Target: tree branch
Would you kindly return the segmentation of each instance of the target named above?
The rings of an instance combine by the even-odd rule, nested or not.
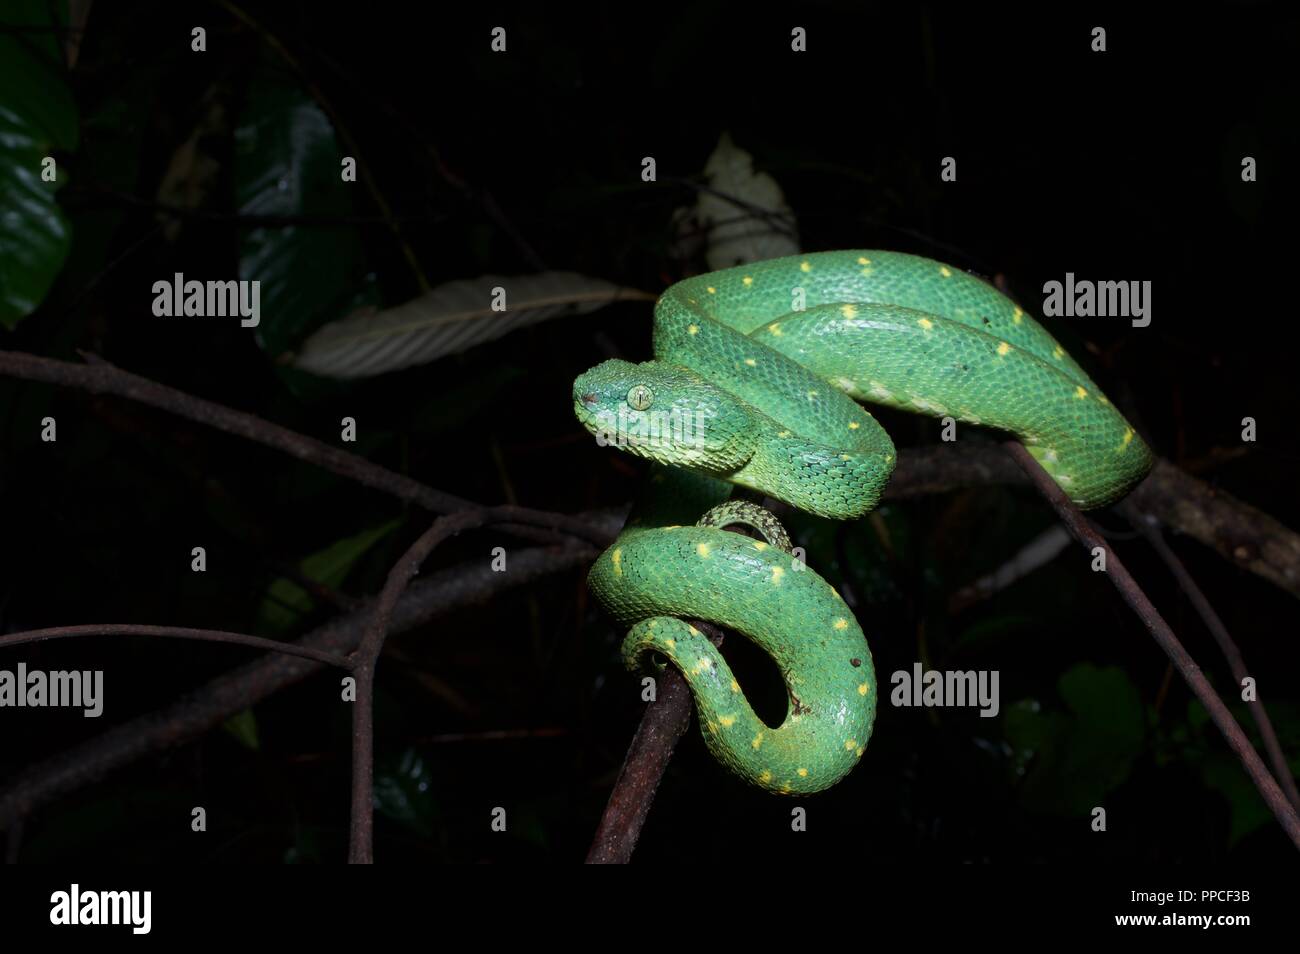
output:
[[[260,659],[223,674],[162,709],[133,717],[75,746],[26,768],[0,787],[0,829],[10,829],[31,811],[66,793],[94,781],[149,754],[186,743],[220,725],[231,716],[322,670],[322,662],[279,655]],[[594,548],[583,545],[530,548],[511,554],[508,572],[493,572],[487,561],[470,563],[439,572],[411,586],[394,607],[390,631],[398,633],[409,631],[442,613],[478,603],[501,592],[531,583],[539,578],[588,565],[599,554]],[[342,656],[356,649],[377,605],[372,598],[357,610],[306,634],[292,644]]]
[[[1183,563],[1164,539],[1153,519],[1123,504],[1118,508],[1126,517],[1146,538],[1167,566],[1219,645],[1228,663],[1236,684],[1240,687],[1248,675],[1244,659],[1222,620]],[[1285,791],[1292,806],[1300,810],[1300,794],[1265,707],[1256,696],[1247,703],[1258,728],[1271,764],[1274,777]]]
[[[1300,818],[1268,771],[1231,713],[1156,609],[1126,569],[1115,552],[1021,444],[1011,441],[1003,445],[1055,510],[1066,527],[1087,550],[1094,551],[1099,548],[1105,551],[1105,572],[1125,600],[1135,612],[1204,706],[1237,756],[1266,803],[1296,847],[1300,849]]]
[[[1300,598],[1300,536],[1267,514],[1185,472],[1165,459],[1157,459],[1151,474],[1129,494],[1128,502],[1168,527],[1202,542],[1233,564],[1265,579]],[[900,451],[894,475],[884,493],[885,500],[899,500],[989,484],[1027,484],[1027,476],[994,444],[981,445],[968,441],[959,447],[952,443]]]
[[[267,446],[435,513],[448,513],[479,508],[478,504],[438,490],[331,445],[252,415],[197,397],[118,368],[94,355],[86,355],[92,363],[80,365],[18,352],[0,351],[0,375],[76,388],[98,394],[110,394],[132,400]],[[549,541],[565,536],[603,545],[611,540],[607,527],[596,525],[585,517],[564,518],[557,523],[557,515],[526,508],[516,508],[516,522],[525,526],[508,528],[522,536]]]
[[[408,584],[437,545],[456,533],[492,522],[508,520],[514,508],[508,506],[489,510],[466,511],[440,518],[408,548],[389,573],[354,658],[356,693],[353,707],[352,786],[349,862],[353,864],[372,864],[373,859],[373,705],[375,670],[387,636],[394,610]]]
[[[690,726],[693,701],[688,684],[677,669],[668,666],[656,678],[656,698],[644,712],[610,796],[586,858],[586,864],[626,864],[630,860],[659,784],[678,742]],[[692,624],[718,645],[722,642],[722,633],[716,626],[694,619]]]

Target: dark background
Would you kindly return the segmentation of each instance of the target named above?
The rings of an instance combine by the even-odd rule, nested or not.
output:
[[[294,249],[264,284],[320,292],[310,311],[265,310],[261,342],[232,320],[154,318],[151,285],[160,278],[235,278],[251,232],[234,217],[267,156],[239,154],[238,130],[298,101],[314,86],[346,126],[431,282],[564,268],[655,291],[704,264],[675,258],[672,223],[724,129],[784,188],[806,250],[858,247],[914,251],[1009,281],[1010,292],[1039,312],[1043,282],[1064,277],[1152,281],[1153,323],[1065,318],[1048,325],[1163,455],[1296,528],[1293,319],[1298,26],[1294,4],[1233,3],[1144,17],[1124,8],[992,10],[985,5],[799,4],[776,14],[704,0],[680,7],[601,5],[574,13],[475,6],[469,14],[439,5],[264,3],[240,7],[279,38],[301,69],[290,70],[257,30],[218,3],[95,3],[72,83],[82,132],[60,200],[73,227],[73,250],[43,307],[0,338],[0,347],[71,359],[84,347],[124,368],[332,441],[345,414],[360,421],[359,453],[452,494],[568,512],[630,501],[642,469],[581,433],[569,409],[572,377],[611,354],[649,357],[650,307],[637,302],[539,325],[434,364],[351,384],[313,381],[276,363],[310,328],[340,315],[357,295],[393,305],[419,293],[412,270],[382,223],[285,230],[329,237]],[[1076,547],[993,598],[953,614],[948,599],[1052,524],[1049,508],[1028,489],[986,488],[884,507],[881,522],[838,528],[808,518],[794,522],[813,568],[852,593],[882,681],[914,664],[1001,672],[1002,714],[882,707],[866,757],[846,782],[803,803],[809,831],[790,833],[790,803],[747,788],[712,761],[692,728],[670,765],[635,858],[814,864],[819,861],[1254,861],[1292,857],[1292,850],[1213,726],[1141,626]],[[128,402],[0,378],[0,631],[117,620],[265,632],[267,588],[305,557],[366,530],[401,521],[352,565],[338,591],[369,595],[429,517],[280,455]],[[575,862],[583,856],[640,713],[639,684],[618,666],[619,635],[585,595],[582,572],[563,573],[395,638],[380,670],[378,860]],[[280,694],[227,730],[148,759],[34,813],[12,851],[18,860],[341,861],[347,842],[349,714],[329,673]],[[123,639],[50,644],[6,652],[0,666],[106,669],[105,716],[7,710],[1,715],[0,786],[19,769],[171,699],[248,658],[235,648]],[[1240,644],[1288,753],[1300,755],[1294,598],[1187,540],[1172,540]],[[1117,514],[1095,517],[1227,701],[1237,698],[1219,650],[1153,555]],[[194,138],[211,171],[178,228],[161,229],[151,207],[174,154]],[[761,712],[780,716],[776,675],[734,638],[727,645]],[[344,191],[303,198],[304,213],[379,214],[360,183]],[[503,538],[481,532],[439,548],[429,569],[483,559]],[[938,441],[936,421],[881,412],[900,447]],[[291,618],[282,635],[301,634],[337,612],[321,605]],[[789,52],[790,26],[808,28],[808,53]],[[488,52],[493,25],[508,28],[508,54]],[[58,444],[38,441],[43,415],[58,417]],[[208,808],[209,832],[189,832],[191,806]],[[656,157],[661,182],[640,182],[641,157]],[[193,545],[208,547],[208,572],[189,572]],[[509,832],[489,832],[492,807],[508,808]],[[939,182],[941,157],[957,157],[958,182]],[[1241,156],[1258,159],[1259,182],[1241,183]],[[1091,806],[1107,808],[1108,832],[1089,831]],[[1092,26],[1107,27],[1108,52],[1090,52]],[[194,25],[208,28],[208,52],[189,51]],[[1258,443],[1241,444],[1244,416],[1258,420]]]

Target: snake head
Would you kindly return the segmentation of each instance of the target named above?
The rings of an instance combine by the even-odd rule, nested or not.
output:
[[[754,453],[754,410],[739,399],[686,369],[653,361],[639,364],[613,359],[598,365],[575,379],[573,391],[575,416],[602,446],[612,445],[631,454],[664,463],[721,476],[742,468]]]

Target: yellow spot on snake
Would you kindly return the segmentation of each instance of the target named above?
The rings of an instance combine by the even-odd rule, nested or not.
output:
[[[855,306],[851,304],[845,304],[839,309],[843,317],[851,319],[857,316],[857,310]]]
[[[770,783],[772,779],[772,771],[765,769],[760,774],[759,778],[762,783]]]
[[[622,553],[621,548],[613,551],[611,555],[611,560],[613,567],[614,573],[617,577],[622,575],[621,562]]]
[[[700,632],[692,625],[688,625],[688,629],[691,634],[695,636],[701,636]]]
[[[807,777],[809,773],[806,768],[799,768],[796,773],[801,777]]]
[[[842,461],[848,461],[852,459],[850,455],[846,454],[840,455]]]
[[[735,716],[720,716],[719,720],[723,727],[731,727],[735,722]]]
[[[999,356],[1006,356],[1012,349],[1008,342],[1002,341],[999,344],[996,350]]]
[[[1077,386],[1075,392],[1077,398],[1081,399],[1085,399],[1088,393],[1086,389],[1081,386]]]
[[[736,680],[732,679],[730,685],[731,690],[733,693],[737,693],[741,690]]]
[[[768,548],[768,544],[762,541],[754,541],[753,544],[754,549],[761,552]]]
[[[951,276],[951,272],[946,266],[940,266],[940,274],[946,278]]]
[[[1134,433],[1131,428],[1126,428],[1123,438],[1123,444],[1120,450],[1122,450],[1128,447],[1133,439]]]
[[[769,324],[768,329],[773,336],[781,336],[783,333],[778,323],[774,323],[770,325]]]
[[[859,747],[856,751],[856,757],[861,758],[865,751],[865,747]]]
[[[814,391],[810,391],[806,393],[809,400],[815,400],[818,396],[818,392]]]
[[[1013,314],[1013,322],[1018,325],[1022,323],[1023,315],[1023,311],[1018,307],[1016,307]]]
[[[708,558],[710,554],[710,548],[708,544],[704,543],[697,544],[696,551],[701,558]]]
[[[1104,394],[1099,393],[1097,397],[1098,402],[1108,407],[1110,403]]]
[[[672,530],[681,529],[681,525],[671,525],[663,528],[663,529],[668,530]]]
[[[706,291],[710,294],[716,294],[716,288],[712,286],[708,286]]]
[[[811,271],[811,265],[808,261],[801,262],[800,268],[802,272],[807,273]]]
[[[854,421],[850,421],[848,425],[849,429],[855,430],[860,428],[859,422]]]
[[[706,657],[700,657],[697,662],[696,666],[692,667],[692,672],[696,674],[709,670],[711,667],[711,661]]]
[[[861,269],[860,274],[865,277],[870,277],[873,273],[873,269],[869,267],[865,267]]]
[[[707,721],[707,726],[710,732],[716,734],[717,730],[716,724],[711,720]]]
[[[694,335],[698,334],[699,330],[698,325],[692,324],[689,325],[687,330],[690,335]]]
[[[780,567],[772,567],[771,570],[772,581],[774,585],[779,585],[781,580],[784,575],[784,569]]]
[[[780,438],[788,438],[791,436],[791,432],[787,430],[783,430],[776,435]]]
[[[745,359],[745,364],[752,367],[756,366],[756,360],[751,358],[747,358],[749,359]]]
[[[923,329],[929,331],[933,326],[933,322],[927,318],[921,318],[917,320],[917,324]]]
[[[674,639],[670,638],[665,641],[666,647],[671,650],[674,650],[676,646]]]
[[[857,744],[855,739],[848,739],[845,743],[845,750],[852,750],[856,748]]]
[[[868,694],[869,690],[869,684],[864,683],[859,685],[858,689],[859,695],[864,696]]]
[[[860,256],[857,260],[858,265],[870,265],[871,263],[870,259]]]
[[[836,619],[832,627],[836,630],[844,630],[848,628],[848,620],[842,617]]]
[[[1062,347],[1058,344],[1053,351],[1053,357],[1059,360],[1063,357],[1064,351]]]
[[[764,737],[762,732],[759,732],[754,738],[751,743],[751,745],[754,750],[758,750],[761,746]]]
[[[747,287],[752,286],[753,282],[753,278],[750,276],[744,276],[742,280],[743,284]]]

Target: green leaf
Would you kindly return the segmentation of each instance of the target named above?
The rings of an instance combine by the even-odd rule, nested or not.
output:
[[[43,163],[55,151],[71,151],[77,146],[77,110],[65,77],[62,51],[48,14],[49,5],[39,0],[17,0],[5,5],[5,26],[36,28],[0,33],[0,87],[5,93],[0,109],[0,228],[0,325],[12,328],[41,304],[61,269],[71,244],[69,225],[56,202],[55,193],[67,179],[65,169],[55,165],[53,183],[42,179]],[[66,10],[61,11],[61,21],[66,24]]]
[[[1037,702],[1018,702],[1008,708],[1003,728],[1014,751],[1013,768],[1025,777],[1019,794],[1023,803],[1034,810],[1061,815],[1082,815],[1101,803],[1106,795],[1126,781],[1145,741],[1145,715],[1138,692],[1123,669],[1083,664],[1072,667],[1060,678],[1057,689],[1069,712],[1044,711]]]
[[[278,79],[264,78],[249,84],[246,106],[236,127],[234,173],[237,207],[242,214],[265,216],[306,216],[331,220],[354,215],[353,192],[360,184],[342,181],[342,153],[327,115],[302,90]],[[260,281],[260,322],[255,333],[261,346],[274,356],[280,354],[314,328],[378,300],[374,276],[370,274],[362,240],[355,227],[347,224],[297,224],[283,227],[259,227],[248,230],[241,239],[239,271],[241,279]]]
[[[426,837],[434,831],[435,814],[431,793],[433,778],[429,764],[413,749],[408,748],[394,761],[384,761],[376,769],[374,783],[374,806],[377,811]]]
[[[377,542],[401,525],[402,520],[396,519],[340,540],[302,560],[298,568],[303,576],[326,587],[335,588],[341,585],[357,561]],[[268,587],[258,612],[256,628],[261,633],[279,634],[291,629],[306,614],[314,608],[314,601],[310,594],[291,579],[281,577]]]
[[[230,718],[223,724],[223,728],[249,749],[256,751],[260,748],[260,741],[257,722],[254,711],[250,708],[243,710]]]
[[[1235,846],[1241,839],[1272,820],[1272,814],[1237,758],[1223,753],[1215,753],[1204,760],[1201,765],[1201,775],[1207,786],[1223,795],[1228,801],[1230,814],[1229,847]]]

